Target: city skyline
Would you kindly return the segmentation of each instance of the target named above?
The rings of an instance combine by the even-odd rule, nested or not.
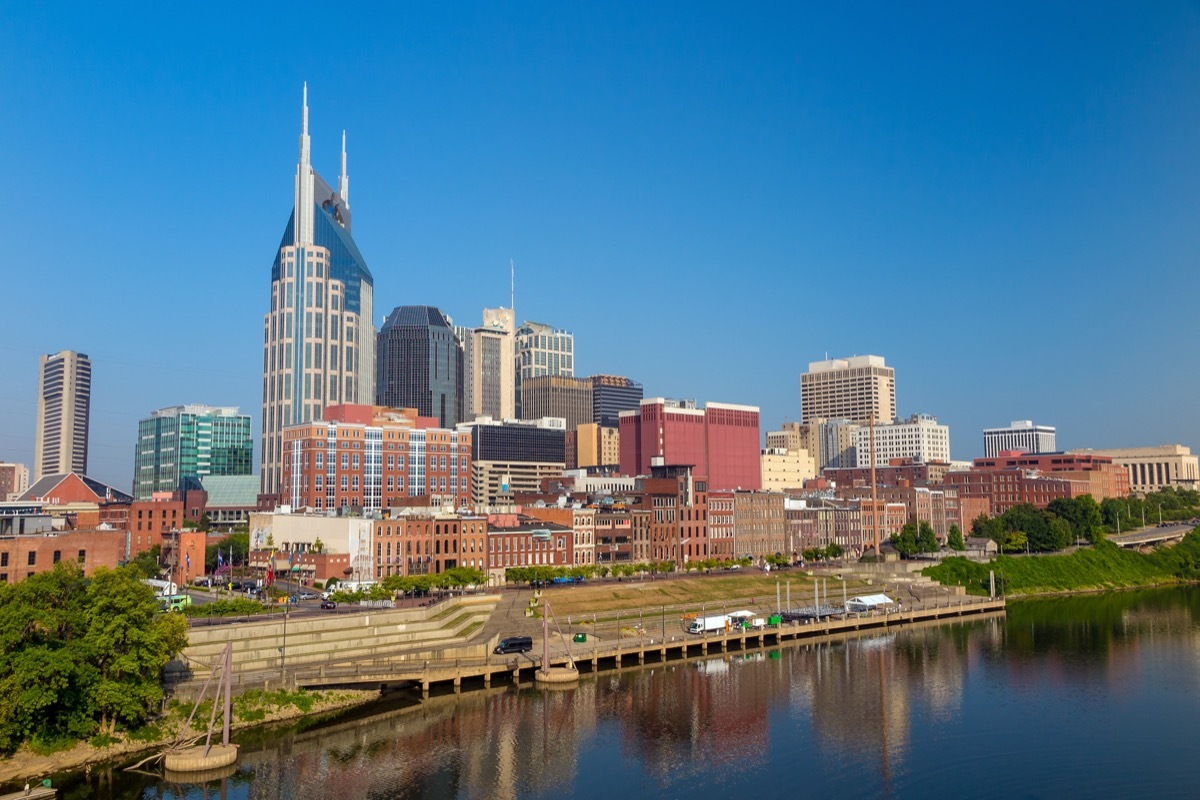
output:
[[[298,89],[309,81],[315,169],[333,172],[344,127],[353,157],[357,238],[376,278],[375,327],[384,309],[413,304],[437,305],[461,325],[510,300],[509,258],[516,262],[515,321],[539,320],[575,334],[577,375],[618,374],[643,383],[646,395],[759,406],[764,433],[800,416],[799,377],[810,362],[876,352],[896,371],[897,416],[928,412],[950,427],[956,460],[982,455],[982,429],[1031,418],[1057,427],[1060,449],[1200,444],[1200,421],[1187,402],[1199,387],[1188,348],[1200,323],[1182,315],[1161,329],[1161,287],[1195,295],[1200,159],[1190,137],[1200,110],[1200,13],[1182,2],[1144,9],[1019,6],[1001,9],[877,10],[870,16],[764,7],[736,15],[705,5],[684,21],[664,9],[477,9],[458,16],[418,10],[389,11],[399,39],[385,43],[376,16],[331,19],[329,35],[359,44],[355,58],[331,65],[320,52],[296,53],[288,33],[309,23],[255,9],[241,27],[200,19],[180,29],[155,13],[8,7],[0,42],[0,95],[21,125],[0,129],[22,200],[9,208],[9,334],[0,346],[0,460],[33,466],[38,355],[68,349],[89,353],[94,369],[89,471],[114,487],[130,488],[137,421],[150,410],[184,403],[261,408],[261,327],[281,215],[292,199]],[[120,225],[91,211],[107,200],[128,216]],[[1151,275],[1144,290],[1130,291],[1131,279]]]

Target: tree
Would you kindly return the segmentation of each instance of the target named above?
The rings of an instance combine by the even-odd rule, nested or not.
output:
[[[138,572],[144,578],[158,578],[162,572],[159,563],[161,552],[161,545],[156,544],[148,549],[137,554],[128,564],[132,568]]]
[[[936,553],[940,548],[936,535],[930,523],[925,521],[921,521],[918,526],[918,531],[916,543],[919,552],[924,553]]]
[[[948,546],[952,549],[960,552],[965,550],[965,542],[961,531],[957,524],[952,524],[948,531]]]
[[[324,551],[325,546],[322,540],[318,536],[313,542],[311,546],[312,552],[319,554]]]
[[[114,570],[99,569],[89,580],[75,561],[62,561],[50,572],[39,573],[17,584],[0,586],[0,710],[0,752],[11,752],[26,741],[49,741],[64,737],[83,739],[99,731],[106,733],[139,727],[161,702],[160,671],[186,645],[186,623],[181,615],[159,613],[152,589],[141,583],[142,573],[133,565]]]
[[[899,534],[893,534],[889,540],[896,549],[902,558],[910,558],[919,551],[919,546],[917,540],[917,525],[913,522],[909,522],[904,525]]]

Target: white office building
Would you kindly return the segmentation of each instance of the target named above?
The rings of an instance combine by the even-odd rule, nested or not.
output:
[[[933,415],[915,414],[906,421],[874,426],[874,442],[875,466],[887,466],[892,459],[911,459],[920,463],[950,462],[950,439],[948,426],[939,424]],[[856,431],[857,468],[871,467],[871,428],[863,427]]]
[[[1011,423],[1009,427],[984,429],[984,457],[994,457],[1003,451],[1015,450],[1035,454],[1057,452],[1056,443],[1056,430],[1053,426],[1035,425],[1031,420],[1018,420]]]

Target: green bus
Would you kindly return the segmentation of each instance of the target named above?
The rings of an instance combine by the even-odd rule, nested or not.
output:
[[[186,607],[192,605],[192,598],[186,594],[177,594],[168,596],[160,596],[158,599],[161,612],[175,611],[179,612],[183,612]]]

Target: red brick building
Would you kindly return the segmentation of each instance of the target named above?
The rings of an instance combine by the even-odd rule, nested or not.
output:
[[[410,576],[439,573],[455,567],[466,567],[485,570],[488,523],[484,517],[461,517],[457,515],[416,515],[376,521],[374,525],[375,568],[377,579],[393,576]]]
[[[621,412],[619,417],[620,469],[624,475],[650,475],[652,464],[692,465],[697,475],[706,475],[708,485],[715,490],[757,490],[761,488],[760,434],[759,411],[757,407],[708,402],[706,409],[698,409],[690,401],[669,401],[662,398],[643,399],[638,410]]]
[[[597,510],[594,526],[595,534],[595,551],[596,563],[603,566],[619,564],[633,563],[633,516],[629,511],[606,510]]]
[[[710,558],[708,534],[708,494],[707,481],[702,477],[695,477],[689,466],[654,466],[651,477],[638,480],[639,497],[638,508],[650,512],[648,549],[647,558],[652,561],[670,561],[683,568],[692,561]]]
[[[1043,509],[1056,498],[1071,498],[1090,493],[1098,502],[1104,499],[1124,497],[1129,493],[1128,473],[1124,468],[1113,463],[1111,458],[1102,455],[1055,453],[1040,454],[1006,451],[995,456],[975,459],[971,471],[947,473],[944,482],[946,487],[955,487],[962,498],[986,498],[990,503],[992,514],[999,515],[1016,505],[1027,503]]]
[[[1088,491],[1098,502],[1104,499],[1126,497],[1130,494],[1129,475],[1124,467],[1114,463],[1111,457],[1088,453],[1055,453],[1035,454],[1013,451],[1003,451],[996,456],[974,459],[973,470],[1031,470],[1074,481],[1086,482],[1089,487]]]
[[[115,568],[125,561],[125,532],[118,530],[79,530],[36,535],[19,535],[0,538],[0,583],[16,583],[38,573],[52,570],[58,561],[73,560],[81,564],[85,574],[90,575],[99,567]]]
[[[487,517],[487,573],[503,583],[507,568],[534,566],[569,567],[574,564],[573,547],[573,531],[563,526],[517,514],[494,514]]]
[[[940,485],[951,468],[948,463],[933,462],[928,464],[915,462],[911,459],[892,459],[887,466],[877,466],[875,470],[876,486],[896,486],[906,481],[910,486],[923,486]],[[870,467],[850,467],[846,468],[829,468],[822,471],[822,476],[835,483],[839,489],[857,486],[870,486],[871,472]]]
[[[470,503],[471,455],[471,434],[435,428],[432,418],[419,417],[415,410],[351,405],[327,407],[323,421],[290,426],[283,430],[281,502],[297,509],[331,509],[349,507],[371,512],[402,503],[405,498],[429,496],[433,505],[461,506]]]

